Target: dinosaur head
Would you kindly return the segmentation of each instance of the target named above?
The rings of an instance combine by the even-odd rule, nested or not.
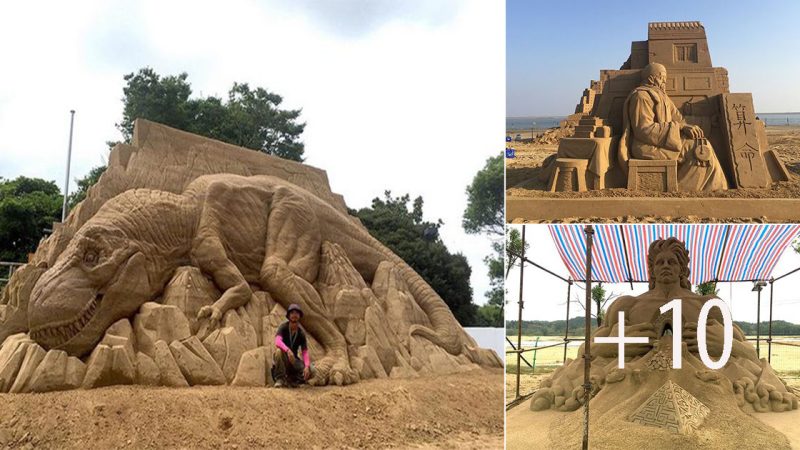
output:
[[[28,306],[28,321],[30,337],[47,349],[61,349],[72,355],[80,356],[90,351],[103,336],[106,329],[117,320],[130,316],[152,295],[146,259],[138,244],[116,228],[102,223],[94,223],[90,220],[78,232],[53,266],[40,277],[32,291]]]

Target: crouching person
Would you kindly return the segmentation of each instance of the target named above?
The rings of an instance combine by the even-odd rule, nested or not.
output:
[[[275,345],[279,351],[273,352],[273,360],[272,375],[275,382],[275,387],[295,387],[308,381],[313,375],[313,368],[310,362],[306,335],[300,324],[303,313],[300,307],[295,304],[291,304],[286,313],[287,321],[278,327],[275,338]]]

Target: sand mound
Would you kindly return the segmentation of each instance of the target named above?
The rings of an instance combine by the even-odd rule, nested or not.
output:
[[[376,447],[407,448],[503,448],[502,372],[496,369],[475,371],[466,374],[399,380],[372,380],[344,387],[301,388],[288,390],[211,386],[189,389],[176,389],[136,386],[117,386],[87,391],[55,392],[37,395],[0,394],[0,448],[104,449],[113,448],[197,448],[353,448]]]

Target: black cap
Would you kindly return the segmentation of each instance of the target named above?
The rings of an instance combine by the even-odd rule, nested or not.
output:
[[[299,305],[295,304],[290,304],[287,310],[286,315],[287,320],[289,317],[289,314],[293,311],[298,311],[302,319],[303,315],[303,312]]]

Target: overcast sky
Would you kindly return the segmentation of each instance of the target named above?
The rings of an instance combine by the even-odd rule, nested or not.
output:
[[[524,301],[523,320],[565,320],[567,284],[560,280],[530,265],[526,265],[524,272],[523,297]],[[526,240],[529,244],[528,255],[529,259],[565,278],[569,277],[568,272],[556,249],[547,225],[526,225]],[[733,319],[739,321],[756,322],[757,312],[757,294],[751,291],[754,284],[746,282],[738,283],[718,283],[719,297],[729,305]],[[774,283],[773,302],[773,318],[800,324],[800,271]],[[507,295],[506,320],[516,320],[518,316],[519,282],[519,268],[514,268],[506,279]],[[777,277],[800,267],[800,255],[787,247],[773,270],[773,276]],[[581,306],[585,301],[584,283],[575,283],[571,290],[570,318],[581,316],[585,313]],[[634,283],[634,290],[627,284],[604,284],[607,294],[628,295],[638,295],[647,291],[647,283]],[[761,321],[767,321],[769,312],[769,286],[761,292]],[[508,225],[520,229],[521,225]]]
[[[601,3],[587,0],[572,0],[567,9],[562,2],[507,0],[507,55],[507,116],[524,116],[568,115],[572,113],[584,89],[588,88],[590,80],[597,80],[601,69],[618,69],[629,56],[631,42],[646,40],[648,23],[659,21],[700,21],[705,27],[713,66],[729,69],[730,92],[752,92],[755,109],[759,113],[800,111],[800,88],[797,83],[800,70],[800,36],[797,32],[797,21],[800,16],[800,2],[792,0],[763,0],[756,2],[745,2],[680,0],[640,2],[608,0]]]
[[[160,1],[4,2],[0,8],[0,39],[3,49],[3,67],[0,71],[0,177],[40,177],[63,185],[69,124],[69,109],[76,109],[72,178],[79,177],[106,160],[106,141],[121,139],[114,125],[121,120],[123,76],[147,65],[163,76],[187,71],[195,95],[224,97],[234,81],[264,87],[284,97],[284,108],[302,108],[307,163],[326,170],[334,191],[343,195],[350,208],[364,207],[387,189],[398,195],[424,196],[426,220],[444,219],[441,236],[451,251],[465,253],[471,265],[475,303],[483,303],[488,284],[483,257],[492,251],[486,237],[466,235],[461,228],[461,216],[466,205],[465,189],[487,158],[502,150],[505,69],[504,2],[437,0],[299,0],[291,1],[159,2]]]

